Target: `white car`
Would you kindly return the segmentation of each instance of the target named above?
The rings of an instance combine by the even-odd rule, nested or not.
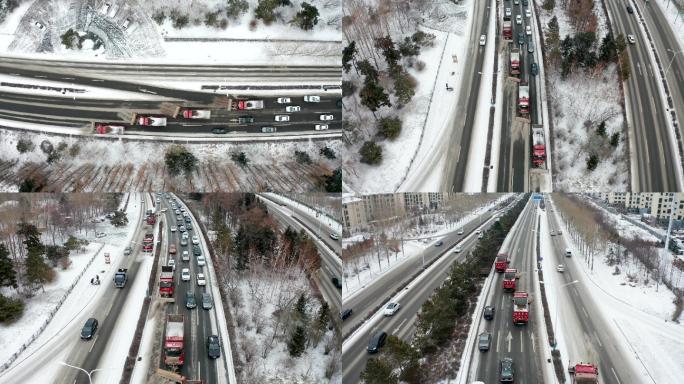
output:
[[[177,230],[177,228],[173,226],[170,228],[171,232],[176,232]]]
[[[459,235],[465,234],[464,233],[464,232],[463,228],[460,228],[457,233]]]
[[[106,237],[106,233],[100,232],[96,232],[96,238],[101,238]]]
[[[129,25],[130,27],[131,19],[126,18],[128,19],[125,19],[123,24],[122,25],[122,29],[124,30],[128,29]]]
[[[206,284],[205,275],[202,273],[198,273],[197,276],[197,285],[200,286],[205,286]]]
[[[526,27],[526,35],[531,35],[532,33],[531,27],[532,26],[528,25]]]
[[[186,250],[182,252],[182,260],[185,261],[189,261],[190,259],[189,255],[189,251]]]
[[[37,21],[33,24],[41,30],[44,30],[45,28],[45,26],[41,23]]]
[[[528,9],[526,9],[525,12],[525,16],[528,18],[532,17],[531,16],[531,11]]]
[[[187,232],[183,232],[182,237],[184,239],[188,239],[189,235]]]
[[[510,17],[511,15],[511,8],[505,8],[505,15],[506,17]]]
[[[287,104],[291,102],[291,99],[288,97],[279,97],[281,98],[277,98],[276,102],[279,104]]]
[[[182,281],[190,281],[191,277],[189,268],[183,268],[181,272],[181,277]]]
[[[197,256],[197,265],[200,266],[204,266],[206,263],[205,257],[201,255],[199,256]]]
[[[559,264],[557,267],[557,271],[561,273],[563,273],[565,270],[565,266],[563,264]]]
[[[192,238],[192,244],[197,245],[199,245],[199,239],[197,235],[193,235]]]
[[[169,259],[167,263],[168,266],[172,267],[175,272],[175,270],[176,264],[174,259]]]
[[[179,208],[181,212],[185,212],[187,210],[182,206]]]
[[[288,115],[276,115],[275,117],[275,121],[278,122],[285,122],[290,120],[290,116]]]
[[[484,35],[481,35],[480,40],[480,46],[482,46],[486,45],[486,35],[482,34]]]
[[[299,106],[287,106],[285,109],[286,112],[297,112],[301,111],[301,107]]]
[[[312,95],[308,95],[310,96],[304,96],[304,101],[307,102],[317,103],[320,102],[320,97],[318,96]]]
[[[339,240],[339,236],[336,233],[332,232],[331,232],[329,236],[330,236],[331,239],[335,240]]]
[[[634,44],[636,43],[635,36],[633,34],[629,34],[628,33],[627,38],[630,44]]]
[[[520,15],[516,15],[516,24],[521,25],[522,23],[522,16]]]
[[[461,245],[457,245],[454,249],[453,252],[456,253],[460,253],[462,251],[462,247]]]
[[[400,308],[400,304],[398,303],[391,302],[385,307],[384,312],[384,316],[391,316],[395,314],[399,309]]]
[[[330,127],[326,124],[316,124],[315,126],[315,130],[326,130]]]
[[[334,119],[334,116],[332,115],[320,115],[320,120],[325,121],[329,121]]]

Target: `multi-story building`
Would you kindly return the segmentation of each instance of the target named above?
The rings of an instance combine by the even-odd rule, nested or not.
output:
[[[684,193],[641,193],[619,192],[602,193],[600,197],[610,204],[639,211],[650,215],[660,220],[668,220],[672,211],[673,198],[675,199],[674,216],[675,221],[684,219]]]

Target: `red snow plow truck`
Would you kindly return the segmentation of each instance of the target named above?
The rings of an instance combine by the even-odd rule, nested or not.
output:
[[[575,366],[571,365],[568,370],[572,379],[571,384],[598,384],[598,367],[591,363],[581,363],[581,362],[574,365]]]

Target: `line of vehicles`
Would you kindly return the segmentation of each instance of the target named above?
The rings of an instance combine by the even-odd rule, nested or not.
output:
[[[172,103],[162,103],[159,114],[143,114],[133,113],[130,117],[130,126],[154,127],[166,127],[168,123],[168,117],[184,120],[210,120],[212,116],[212,110],[206,107],[202,108],[177,105]],[[226,98],[216,100],[216,107],[230,111],[247,111],[264,109],[264,100],[241,98]],[[94,133],[102,134],[123,135],[126,130],[126,125],[119,123],[94,122],[90,125]],[[334,114],[324,113],[319,115],[320,124],[314,124],[314,130],[329,130],[329,125],[322,122],[334,120]],[[255,116],[244,115],[229,119],[230,123],[245,124],[251,124],[256,122]],[[290,122],[291,114],[275,113],[274,122]],[[314,95],[303,96],[304,103],[317,103],[321,101],[320,96]],[[301,112],[301,105],[288,105],[283,108],[286,113]],[[290,104],[293,100],[287,96],[276,99],[276,104]],[[262,133],[277,133],[277,128],[272,126],[265,126],[261,128]],[[229,130],[225,127],[217,127],[212,129],[213,134],[226,134]]]

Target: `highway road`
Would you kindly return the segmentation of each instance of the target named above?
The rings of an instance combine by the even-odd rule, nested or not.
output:
[[[632,168],[632,190],[653,192],[676,191],[681,189],[682,175],[678,174],[674,165],[679,159],[668,131],[670,126],[663,101],[658,87],[659,75],[649,55],[650,44],[641,33],[637,23],[637,15],[628,13],[624,2],[606,1],[606,5],[611,19],[614,34],[634,34],[636,41],[635,45],[627,43],[631,69],[631,73],[625,85],[626,109]]]
[[[557,286],[559,309],[557,326],[565,334],[566,348],[571,356],[564,356],[565,360],[574,362],[583,361],[590,361],[598,356],[599,372],[603,384],[643,383],[645,379],[639,376],[632,367],[636,362],[631,352],[625,353],[612,341],[623,337],[617,331],[615,325],[607,320],[589,290],[596,288],[586,286],[580,283],[572,283],[580,277],[582,267],[575,264],[583,262],[580,256],[576,255],[570,258],[564,256],[567,245],[564,235],[552,237],[553,251],[545,256],[554,260],[553,265],[565,264],[565,272],[561,274],[555,271],[545,271],[545,280]],[[548,209],[540,213],[547,216],[550,230],[557,231],[560,227],[564,232],[568,232],[560,224],[553,212]],[[547,199],[546,207],[554,208],[552,202]],[[542,236],[546,234],[542,225]]]
[[[326,300],[338,311],[341,309],[341,293],[332,282],[332,278],[337,276],[341,281],[342,269],[340,256],[341,250],[341,242],[330,238],[328,230],[321,230],[320,234],[318,230],[320,222],[292,204],[277,202],[266,195],[259,195],[267,204],[269,212],[273,214],[274,218],[284,226],[283,230],[288,226],[298,231],[307,228],[316,235],[313,240],[321,256],[321,267],[319,271],[320,288]]]
[[[480,36],[487,33],[488,21],[491,16],[491,10],[487,1],[477,1],[473,14],[473,22],[464,60],[463,81],[456,109],[457,113],[448,142],[447,160],[444,174],[446,183],[444,189],[450,191],[463,191],[469,151],[470,151],[472,129],[484,129],[481,127],[475,127],[473,122],[477,111],[480,85],[482,78],[482,71],[489,71],[489,68],[483,68],[486,46],[479,45]],[[489,36],[486,44],[493,44],[495,40],[493,36]],[[482,150],[482,148],[476,148],[473,150]]]
[[[476,343],[470,353],[480,355],[472,359],[475,379],[490,383],[499,382],[499,362],[505,357],[513,358],[515,370],[515,381],[523,383],[542,383],[544,380],[541,365],[545,355],[536,351],[544,350],[538,333],[544,331],[544,325],[535,321],[534,312],[542,309],[535,287],[536,259],[535,254],[537,213],[535,204],[528,202],[518,219],[517,225],[509,234],[499,253],[508,253],[511,261],[508,267],[518,269],[520,276],[516,284],[516,291],[526,291],[534,298],[530,306],[530,322],[523,325],[515,325],[512,320],[512,293],[503,291],[503,274],[494,271],[486,301],[487,305],[492,305],[495,309],[494,320],[486,320],[478,313],[479,324],[475,324],[478,334],[486,331],[492,335],[490,351],[480,352]]]
[[[261,133],[261,128],[265,126],[275,127],[280,132],[313,131],[316,124],[328,124],[329,130],[342,129],[342,111],[336,106],[337,98],[323,96],[320,103],[305,103],[302,97],[291,97],[292,103],[287,105],[300,105],[301,112],[285,113],[285,105],[277,103],[275,97],[258,98],[265,101],[265,108],[260,110],[238,111],[229,111],[225,109],[209,108],[212,112],[212,118],[207,120],[175,119],[168,117],[166,127],[129,126],[130,121],[124,120],[121,114],[132,111],[142,113],[159,114],[163,100],[154,101],[140,100],[119,100],[107,99],[101,100],[44,96],[9,93],[3,93],[0,97],[0,118],[41,124],[80,127],[89,130],[91,122],[106,122],[125,125],[128,132],[162,134],[167,132],[177,134],[210,135],[213,128],[222,127],[231,132]],[[243,116],[254,117],[255,123],[241,124],[231,121]],[[274,115],[290,115],[290,122],[275,122]],[[331,114],[335,117],[333,121],[320,121],[320,115]]]

